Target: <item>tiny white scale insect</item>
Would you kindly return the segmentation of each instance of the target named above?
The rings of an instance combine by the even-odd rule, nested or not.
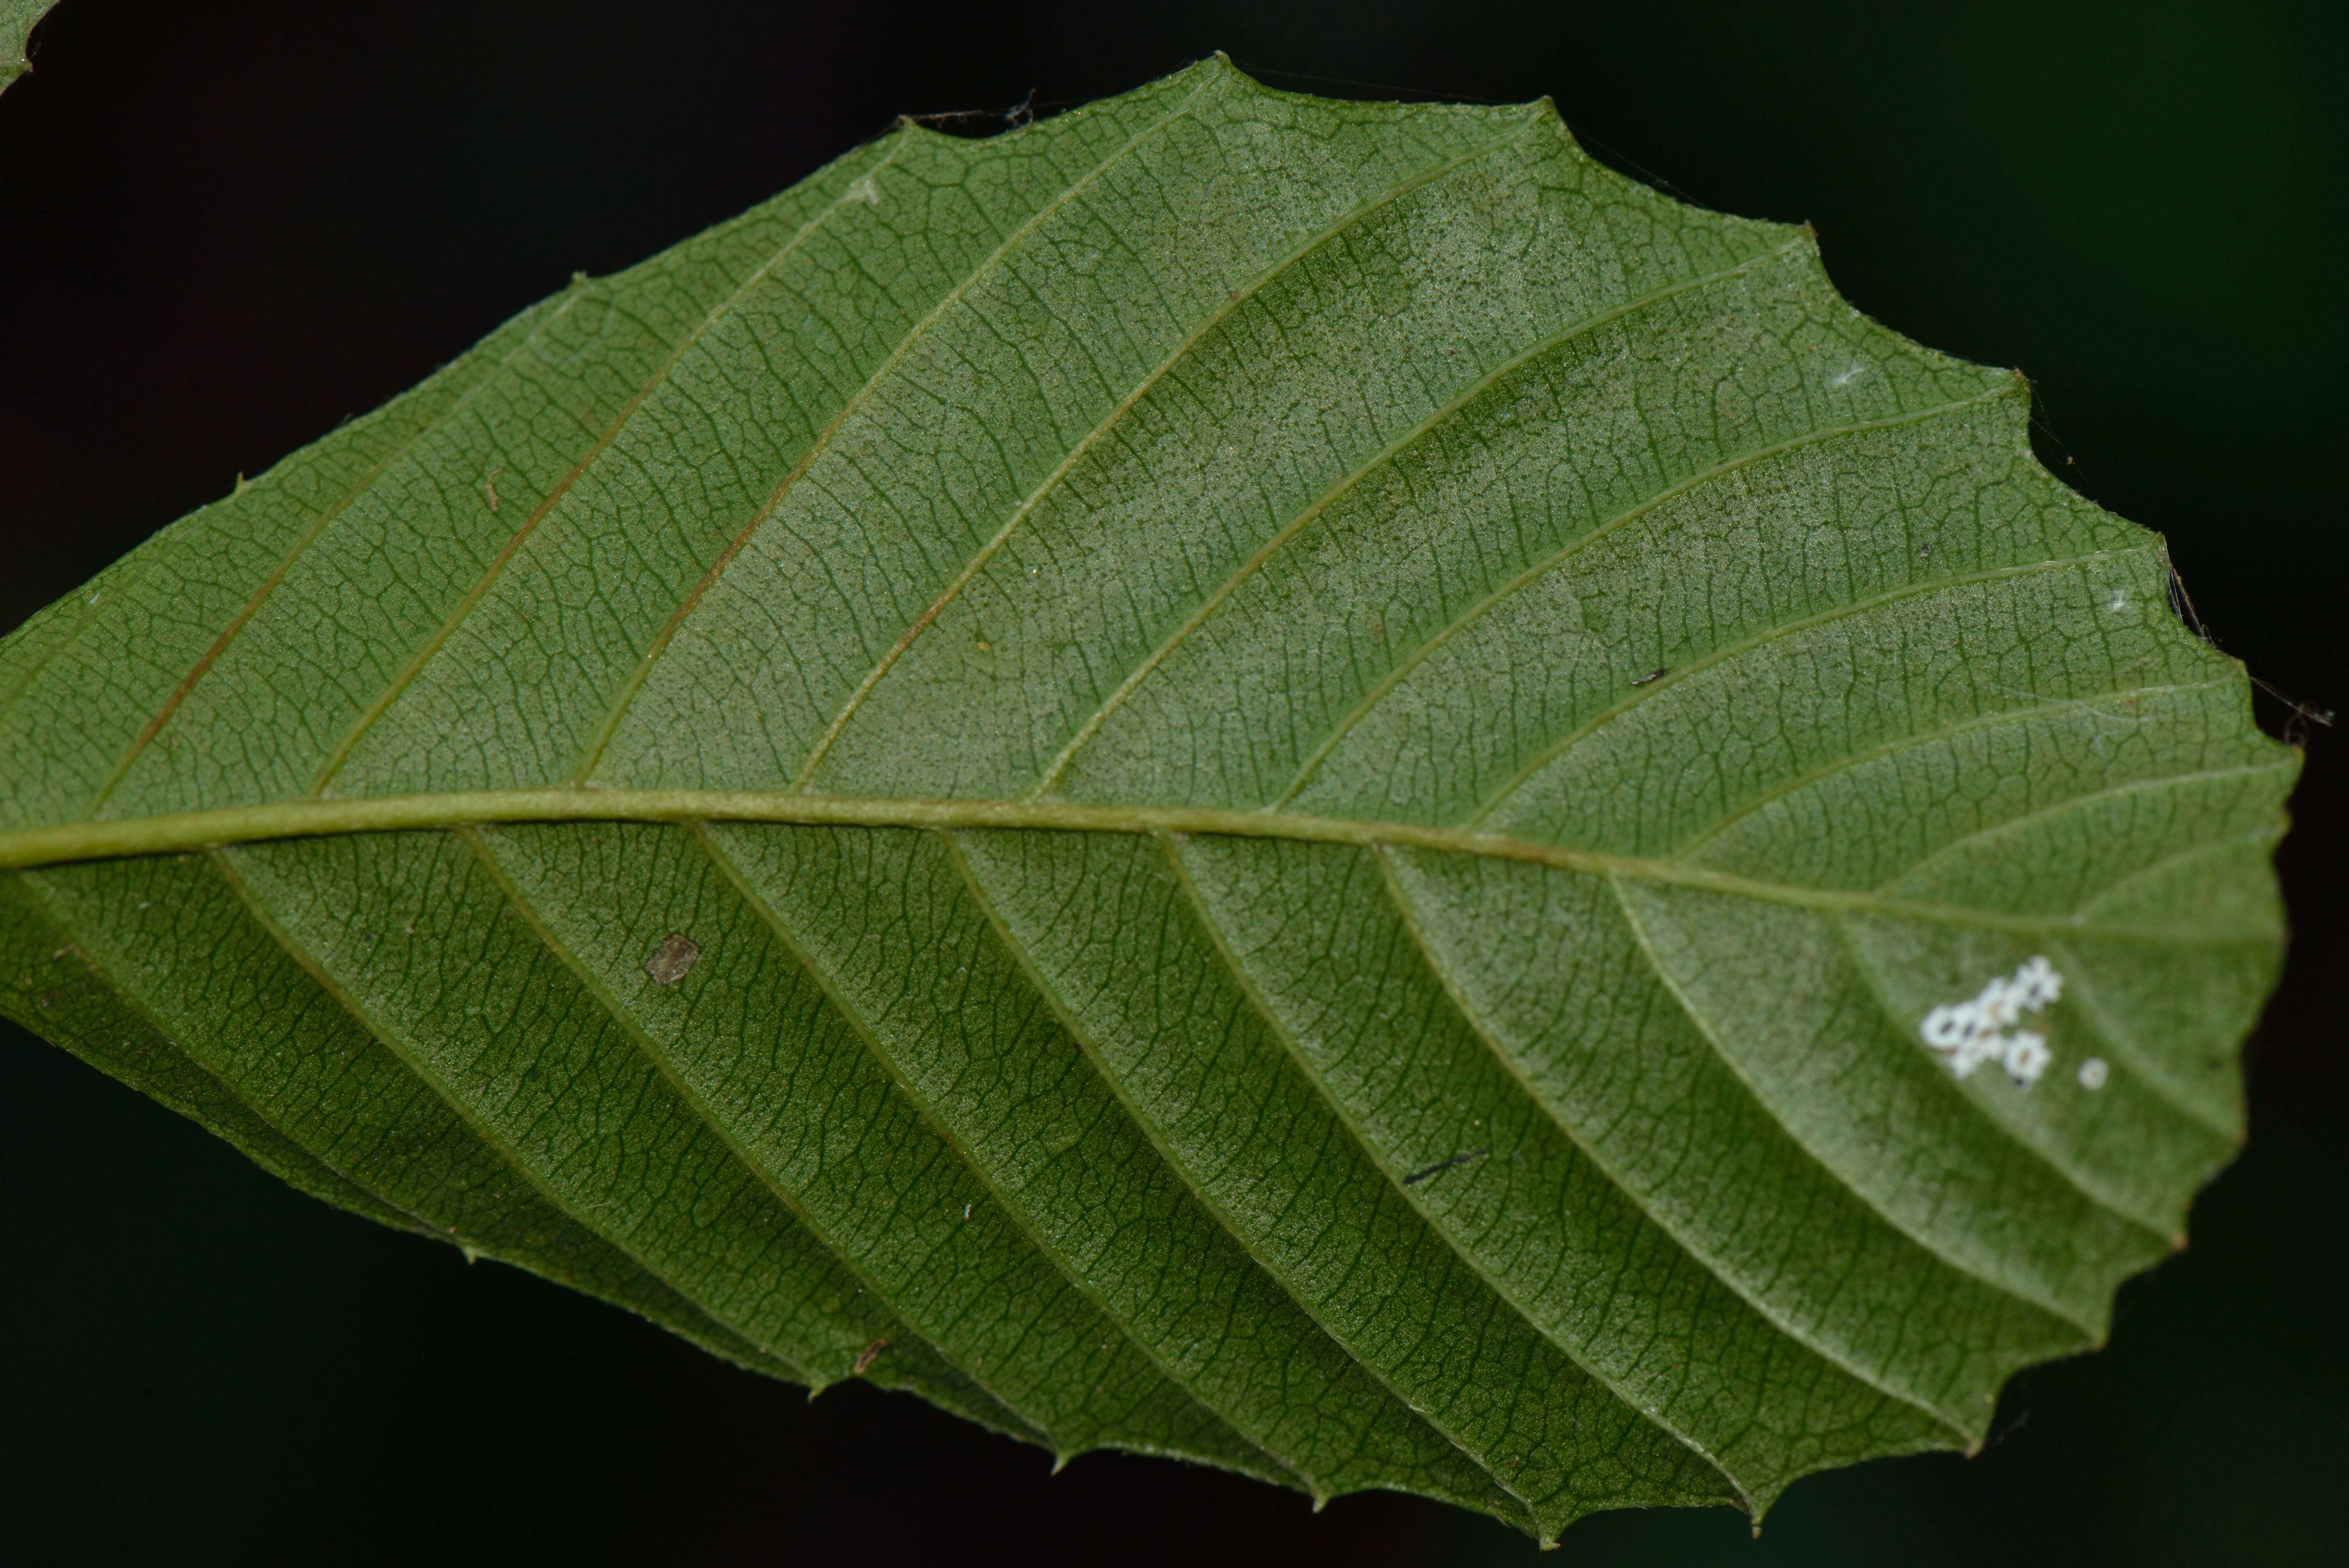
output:
[[[2053,1053],[2044,1034],[2028,1030],[2008,1032],[2025,1012],[2036,1014],[2061,998],[2063,977],[2044,955],[2033,955],[2010,976],[1995,976],[1970,1001],[1934,1006],[1920,1022],[1920,1034],[1925,1045],[1944,1059],[1955,1077],[1963,1079],[1988,1063],[1998,1062],[2018,1088],[2028,1088],[2037,1082],[2053,1062]],[[2080,1081],[2088,1087],[2085,1068]]]

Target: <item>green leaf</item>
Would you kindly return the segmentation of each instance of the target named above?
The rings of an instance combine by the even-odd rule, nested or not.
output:
[[[2252,727],[2242,672],[2178,624],[2160,542],[2069,492],[2030,455],[2024,382],[1917,348],[1839,301],[1806,232],[1691,211],[1589,161],[1548,107],[1340,104],[1265,90],[1222,62],[984,142],[902,126],[765,205],[613,279],[575,281],[406,396],[177,524],[0,644],[0,1006],[326,1199],[605,1296],[779,1377],[902,1387],[1064,1456],[1102,1446],[1189,1457],[1324,1496],[1392,1487],[1481,1508],[1545,1537],[1600,1507],[1769,1501],[1807,1470],[1980,1440],[2009,1373],[2101,1342],[2116,1284],[2177,1246],[2193,1193],[2240,1142],[2235,1049],[2275,977],[2282,934],[2269,860],[2297,758]]]
[[[18,78],[32,70],[26,46],[30,35],[42,17],[54,5],[56,0],[0,0],[0,92],[4,92]]]

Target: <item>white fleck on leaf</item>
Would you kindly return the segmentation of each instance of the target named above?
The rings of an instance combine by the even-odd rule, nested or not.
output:
[[[2027,1088],[2036,1083],[2053,1059],[2045,1036],[2033,1032],[2005,1033],[2025,1013],[2037,1014],[2061,998],[2064,978],[2044,955],[2033,955],[2009,976],[1995,976],[1970,1001],[1934,1006],[1921,1020],[1919,1032],[1927,1047],[1943,1057],[1956,1077],[1964,1079],[1986,1063],[2000,1062],[2018,1087]]]

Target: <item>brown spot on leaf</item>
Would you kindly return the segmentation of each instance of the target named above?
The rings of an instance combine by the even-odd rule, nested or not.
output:
[[[699,959],[702,952],[698,945],[680,933],[670,932],[645,964],[646,973],[657,985],[673,985],[687,975]]]
[[[888,1339],[885,1336],[874,1339],[861,1349],[854,1359],[852,1369],[852,1376],[864,1376],[876,1360],[889,1343]]]

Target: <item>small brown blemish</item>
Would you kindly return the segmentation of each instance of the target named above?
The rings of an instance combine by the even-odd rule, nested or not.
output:
[[[646,972],[656,984],[665,986],[674,985],[687,975],[699,959],[702,952],[698,945],[680,933],[670,932],[645,964]]]
[[[852,1376],[863,1377],[877,1359],[889,1343],[888,1339],[885,1336],[874,1339],[858,1352],[853,1364]]]
[[[500,500],[494,488],[494,480],[503,470],[503,465],[488,472],[482,482],[482,488],[490,510],[494,513],[499,511]]]

